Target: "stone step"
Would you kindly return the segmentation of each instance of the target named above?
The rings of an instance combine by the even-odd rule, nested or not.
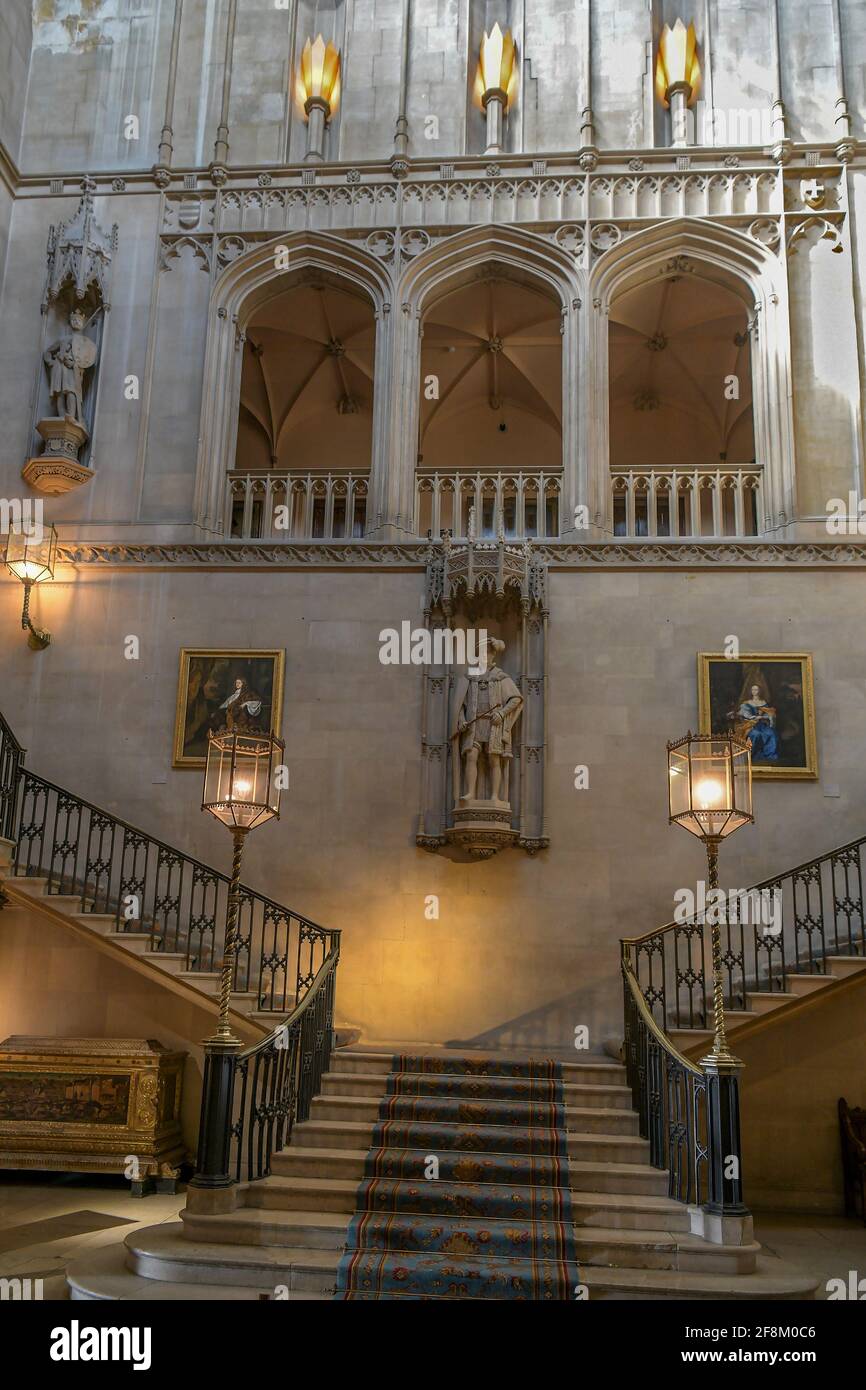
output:
[[[696,1236],[664,1230],[639,1230],[578,1227],[575,1236],[575,1247],[581,1268],[598,1266],[631,1269],[647,1269],[707,1272],[740,1276],[753,1271],[760,1245],[756,1242],[741,1246],[714,1245]]]
[[[215,998],[219,994],[220,982],[220,972],[208,971],[182,970],[176,973],[176,978],[199,989],[203,993]]]
[[[757,1243],[741,1246],[716,1246],[688,1233],[656,1228],[638,1229],[575,1224],[574,1239],[577,1258],[581,1265],[664,1269],[739,1274],[752,1272],[759,1247]],[[186,1240],[223,1245],[237,1244],[245,1248],[265,1246],[342,1252],[346,1245],[350,1214],[343,1212],[248,1206],[227,1213],[207,1215],[185,1211],[181,1214]],[[501,1225],[502,1217],[489,1221],[490,1226]]]
[[[567,1138],[568,1158],[594,1162],[606,1161],[628,1163],[645,1161],[649,1151],[648,1142],[636,1136],[596,1134],[569,1134]],[[295,1126],[294,1135],[300,1144],[311,1147],[359,1149],[367,1150],[371,1144],[373,1125],[347,1119],[335,1121],[318,1118],[312,1118]],[[484,1127],[491,1131],[489,1138],[490,1152],[495,1152],[496,1135],[493,1127]]]
[[[197,1241],[184,1236],[182,1222],[171,1222],[140,1229],[126,1237],[126,1265],[131,1272],[153,1280],[173,1282],[201,1282],[245,1288],[251,1287],[272,1293],[277,1288],[287,1289],[290,1294],[315,1294],[329,1296],[333,1293],[340,1253],[337,1249],[259,1245],[253,1246]]]
[[[185,952],[175,952],[153,951],[150,956],[151,962],[168,974],[176,975],[186,970],[187,956]]]
[[[817,1282],[781,1260],[758,1254],[753,1272],[746,1274],[700,1273],[650,1269],[626,1269],[586,1266],[581,1271],[581,1280],[588,1290],[589,1301],[614,1300],[706,1300],[715,1301],[814,1300]],[[695,1346],[700,1347],[700,1340],[696,1338]]]
[[[231,1212],[209,1215],[184,1210],[181,1214],[185,1240],[221,1243],[237,1243],[244,1246],[286,1246],[303,1249],[343,1251],[350,1218],[345,1212],[322,1210],[290,1210],[266,1207],[242,1207]]]
[[[797,996],[790,992],[772,991],[774,992],[750,992],[747,996],[751,1013],[756,1016],[768,1013],[788,1003],[794,1002]]]
[[[569,1133],[604,1133],[610,1135],[629,1135],[637,1133],[638,1117],[633,1111],[566,1106],[565,1110],[566,1126]],[[310,1119],[365,1121],[372,1125],[379,1117],[380,1100],[374,1098],[332,1095],[319,1095],[312,1101]]]
[[[841,979],[857,973],[866,969],[866,957],[854,956],[840,956],[827,957],[827,963],[832,971],[833,977]]]
[[[658,1229],[662,1223],[667,1229],[687,1232],[691,1229],[686,1206],[661,1196],[642,1196],[578,1191],[571,1194],[571,1203],[575,1225],[621,1229]],[[353,1214],[357,1205],[358,1183],[350,1180],[320,1177],[272,1175],[247,1186],[244,1196],[246,1208],[330,1211]],[[419,1172],[423,1163],[423,1156],[419,1154]]]
[[[569,1183],[573,1192],[664,1196],[667,1192],[668,1174],[645,1163],[588,1162],[571,1159],[569,1163]],[[294,1140],[290,1146],[272,1156],[271,1167],[273,1176],[332,1179],[350,1182],[355,1186],[364,1178],[366,1148],[308,1147]],[[303,1126],[298,1126],[295,1132],[299,1141]],[[424,1151],[418,1150],[419,1162],[423,1163]]]
[[[786,989],[789,994],[799,998],[824,988],[839,978],[835,975],[806,975],[790,974],[786,976]]]
[[[420,1055],[440,1057],[444,1060],[458,1056],[477,1057],[487,1060],[510,1060],[507,1055],[467,1049],[465,1053],[454,1050],[436,1050],[417,1044],[406,1043],[389,1051],[368,1049],[363,1046],[341,1048],[339,1054],[339,1072],[386,1074],[393,1069],[393,1058],[401,1052],[407,1055]],[[579,1063],[562,1062],[563,1080],[578,1083],[624,1085],[626,1077],[625,1068],[620,1063],[600,1059]],[[543,1060],[543,1053],[538,1053],[539,1058]]]
[[[563,1089],[566,1105],[583,1105],[624,1110],[630,1110],[632,1105],[632,1094],[630,1088],[624,1085],[577,1084],[565,1083]],[[385,1078],[382,1074],[345,1072],[340,1069],[325,1074],[322,1079],[322,1093],[326,1095],[380,1097],[385,1095]],[[484,1082],[484,1077],[462,1078]],[[342,1059],[334,1057],[338,1067]]]
[[[136,1231],[123,1245],[112,1245],[80,1257],[66,1270],[72,1300],[131,1301],[256,1301],[264,1294],[301,1301],[323,1301],[332,1299],[339,1259],[337,1252],[264,1247],[249,1251],[233,1245],[200,1244],[182,1238],[179,1223],[167,1223]],[[640,1268],[607,1268],[585,1264],[580,1278],[591,1300],[813,1300],[817,1282],[776,1259],[758,1255],[754,1273],[735,1275]]]
[[[121,1244],[112,1244],[76,1258],[67,1270],[66,1276],[70,1300],[76,1301],[257,1301],[272,1290],[264,1285],[260,1288],[193,1282],[168,1282],[136,1275],[127,1267],[125,1247]]]

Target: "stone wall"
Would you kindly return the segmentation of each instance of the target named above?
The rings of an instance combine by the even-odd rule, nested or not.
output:
[[[866,696],[862,679],[862,638],[866,609],[862,571],[811,570],[556,572],[551,575],[550,658],[547,799],[551,848],[532,858],[511,849],[486,862],[463,864],[415,848],[419,789],[421,676],[418,667],[379,664],[379,630],[421,620],[422,574],[376,569],[360,572],[172,568],[146,572],[86,565],[63,573],[34,597],[34,619],[55,634],[50,649],[35,656],[15,632],[22,590],[8,577],[0,586],[5,655],[2,707],[36,771],[224,869],[229,859],[229,836],[200,811],[201,774],[171,769],[171,753],[179,651],[182,646],[286,648],[284,727],[291,780],[281,820],[251,836],[245,870],[250,884],[345,935],[339,990],[340,1019],[362,1025],[366,1038],[437,1040],[461,1038],[568,1048],[576,1025],[588,1024],[595,1049],[622,1028],[618,940],[671,920],[674,889],[694,883],[704,871],[700,845],[667,824],[665,740],[696,727],[696,652],[720,650],[728,634],[738,634],[742,650],[814,652],[820,781],[755,784],[757,823],[724,846],[722,882],[742,887],[864,833]],[[140,636],[140,660],[124,659],[124,638]],[[575,791],[574,770],[588,765],[590,789]],[[425,898],[439,895],[439,920],[425,918]]]
[[[863,1025],[866,979],[860,976],[818,994],[797,1008],[792,1016],[772,1017],[746,1026],[747,1035],[736,1039],[734,1050],[745,1063],[741,1094],[745,1192],[750,1207],[758,1210],[823,1212],[843,1215],[844,1200],[837,1102],[843,1096],[851,1107],[866,1107],[866,1075],[863,1064]]]
[[[601,145],[633,149],[664,142],[666,116],[651,101],[652,46],[664,22],[694,18],[704,61],[706,98],[726,112],[768,107],[775,94],[775,0],[580,0],[532,0],[525,7],[477,0],[412,0],[407,88],[411,154],[442,159],[483,148],[483,123],[470,98],[480,32],[496,20],[512,25],[520,47],[521,91],[508,135],[509,148],[554,152],[578,146],[582,111],[590,95]],[[44,0],[35,8],[32,67],[21,167],[73,172],[119,167],[148,168],[155,162],[164,115],[175,0],[86,0]],[[334,0],[328,5],[237,0],[229,115],[232,163],[278,163],[303,152],[302,118],[290,92],[303,41],[319,29],[341,47],[345,77],[342,111],[335,116],[328,157],[350,161],[390,156],[398,113],[405,5],[398,0]],[[778,50],[783,91],[793,139],[832,139],[841,79],[862,134],[865,36],[861,0],[839,0],[839,32],[834,0],[779,0]],[[179,74],[174,102],[175,155],[178,166],[209,163],[220,118],[229,0],[185,0],[179,40]],[[26,55],[23,0],[13,6],[15,51]],[[139,119],[138,139],[127,140],[123,124],[131,114]]]

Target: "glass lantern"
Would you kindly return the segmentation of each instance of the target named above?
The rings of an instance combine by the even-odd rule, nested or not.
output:
[[[751,745],[732,734],[694,735],[690,733],[684,738],[668,745],[670,820],[702,839],[722,840],[744,825],[753,822],[752,802]]]
[[[38,535],[29,535],[23,530],[10,530],[7,539],[5,561],[9,570],[27,585],[53,578],[56,558],[57,540],[56,528],[51,525],[38,527]]]
[[[273,818],[279,818],[280,789],[275,772],[282,765],[285,743],[275,736],[250,733],[232,732],[209,736],[202,806],[229,828],[236,831],[248,831]]]

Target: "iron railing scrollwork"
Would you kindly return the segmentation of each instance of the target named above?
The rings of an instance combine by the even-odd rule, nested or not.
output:
[[[235,1056],[230,1130],[231,1134],[230,1171],[235,1181],[255,1180],[269,1175],[271,1154],[288,1144],[295,1123],[309,1118],[311,1102],[320,1091],[322,1076],[328,1068],[333,1043],[336,970],[339,957],[339,936],[335,932],[330,950],[299,1006],[265,1039]]]
[[[294,1122],[307,1119],[329,1063],[334,1037],[334,1001],[341,932],[324,928],[246,886],[241,886],[234,949],[233,991],[254,995],[255,1011],[281,1020],[267,1037],[242,1052],[238,1040],[209,1039],[205,1051],[197,1172],[193,1185],[222,1188],[244,1178],[253,1180],[269,1174],[271,1154],[289,1141]],[[13,876],[44,879],[46,896],[77,899],[80,913],[113,917],[116,932],[148,933],[151,951],[182,956],[187,972],[209,972],[216,969],[224,953],[230,877],[23,767],[23,749],[0,713],[0,835],[14,844]]]
[[[117,932],[149,933],[152,951],[183,956],[182,969],[192,972],[212,972],[222,958],[230,877],[22,767],[18,756],[17,768],[18,794],[10,791],[8,799],[13,809],[9,837],[16,842],[14,873],[46,879],[46,894],[79,897],[81,912],[113,916]],[[303,997],[328,955],[333,933],[248,887],[241,886],[233,991],[255,995],[257,1012],[286,1016]],[[7,753],[0,724],[0,773],[14,764],[15,749]]]
[[[10,841],[14,840],[15,825],[19,783],[24,751],[4,717],[0,713],[0,838]]]
[[[720,921],[725,1006],[728,1010],[747,1011],[749,993],[785,992],[789,974],[828,974],[834,955],[866,957],[866,901],[864,897],[864,857],[866,842],[866,836],[744,890],[728,893]],[[661,1029],[705,1029],[711,1027],[713,990],[709,922],[694,916],[629,939],[633,969],[642,996]]]
[[[670,1030],[713,1029],[712,914],[718,915],[724,1009],[748,1012],[750,994],[785,992],[791,974],[829,974],[834,955],[866,956],[866,904],[863,893],[865,836],[745,890],[726,893],[724,903],[709,904],[704,912],[621,942],[624,995],[624,1060],[642,1137],[649,1142],[651,1164],[669,1172],[669,1196],[722,1216],[748,1214],[742,1202],[739,1122],[738,1062],[728,1066],[711,1053],[697,1065],[680,1053],[668,1035]]]
[[[707,1084],[702,1068],[680,1054],[656,1023],[635,978],[629,943],[622,942],[622,966],[624,997],[624,1060],[634,1108],[638,1112],[640,1136],[649,1141],[651,1165],[669,1172],[668,1196],[690,1204],[702,1205],[708,1194],[709,1146],[707,1124]]]

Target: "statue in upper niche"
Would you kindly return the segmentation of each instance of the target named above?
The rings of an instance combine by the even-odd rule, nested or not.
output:
[[[44,361],[48,371],[50,394],[56,417],[70,419],[83,428],[84,424],[84,411],[85,373],[94,366],[97,356],[96,344],[84,334],[85,320],[83,313],[78,309],[72,309],[69,318],[70,333],[53,343],[44,353]]]

